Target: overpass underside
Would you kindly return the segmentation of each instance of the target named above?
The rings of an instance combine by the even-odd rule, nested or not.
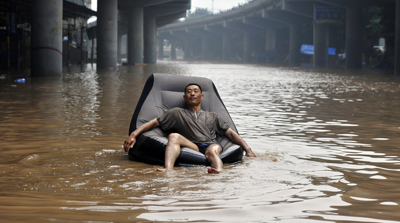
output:
[[[106,0],[98,0],[98,7],[97,34],[97,68],[116,68],[117,62],[121,62],[121,48],[122,36],[127,35],[127,47],[126,45],[127,62],[131,65],[147,63],[156,63],[157,57],[157,28],[175,21],[186,16],[186,11],[191,7],[191,0],[120,0],[116,1]]]
[[[74,62],[82,62],[85,58],[86,51],[83,47],[83,28],[87,25],[86,20],[90,17],[96,15],[96,12],[89,9],[84,4],[77,4],[70,1],[62,0],[47,1],[45,0],[26,0],[22,1],[8,0],[0,0],[0,39],[1,43],[0,56],[0,68],[6,70],[31,68],[32,75],[48,76],[61,75],[63,64],[67,63],[70,53],[74,56]]]
[[[96,38],[97,48],[92,50],[97,52],[97,69],[116,69],[120,48],[121,36],[126,33],[128,37],[128,64],[156,63],[156,31],[158,27],[168,24],[186,16],[186,10],[190,8],[191,0],[98,0],[98,8],[96,12],[89,9],[90,1],[85,0],[79,1],[80,5],[72,1],[62,0],[28,0],[24,1],[6,0],[0,0],[0,39],[2,44],[1,55],[2,68],[6,69],[19,68],[22,63],[31,68],[31,76],[58,76],[62,75],[63,66],[68,66],[80,56],[79,62],[84,63],[83,59],[88,57],[88,46]],[[90,29],[86,21],[92,16],[97,16],[97,26]]]
[[[363,44],[363,26],[362,9],[367,7],[395,2],[397,10],[396,15],[396,41],[395,72],[400,73],[400,15],[400,0],[253,0],[247,4],[225,12],[205,17],[167,25],[158,29],[159,40],[168,39],[171,44],[171,58],[175,59],[176,43],[180,41],[185,54],[184,59],[188,59],[196,53],[197,59],[211,60],[210,55],[221,60],[226,61],[238,59],[244,62],[253,62],[259,58],[254,58],[261,54],[267,59],[281,57],[280,60],[287,61],[290,65],[297,66],[304,62],[304,56],[300,52],[304,37],[309,35],[311,40],[308,44],[313,46],[313,56],[308,57],[313,67],[328,67],[330,59],[329,53],[330,33],[334,23],[341,22],[342,15],[346,16],[345,23],[344,52],[336,52],[336,54],[341,53],[346,57],[344,67],[356,69],[362,68]],[[202,45],[193,50],[194,45],[189,43],[194,39]],[[305,27],[311,27],[309,33],[304,33]],[[163,55],[161,43],[159,49],[159,54]],[[288,54],[281,55],[283,50]]]

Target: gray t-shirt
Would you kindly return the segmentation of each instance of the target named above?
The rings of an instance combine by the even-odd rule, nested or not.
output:
[[[193,110],[181,108],[174,108],[169,110],[159,117],[157,120],[163,130],[167,132],[175,132],[180,134],[186,138],[194,143],[216,143],[216,135],[224,135],[229,128],[229,126],[218,114],[214,112],[210,112],[201,110],[197,111],[197,119]]]

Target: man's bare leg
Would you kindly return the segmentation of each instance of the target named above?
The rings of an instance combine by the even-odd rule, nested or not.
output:
[[[220,155],[222,151],[222,149],[220,145],[216,144],[211,144],[206,150],[205,155],[208,162],[210,162],[211,166],[212,167],[208,168],[208,173],[220,173],[220,172],[223,168],[223,164],[221,158],[220,160]]]
[[[165,157],[165,164],[164,168],[160,168],[156,169],[156,171],[163,172],[169,169],[173,169],[176,160],[179,156],[181,147],[183,146],[194,150],[199,151],[197,146],[193,143],[181,135],[177,133],[171,133],[168,138],[168,143],[166,148]]]

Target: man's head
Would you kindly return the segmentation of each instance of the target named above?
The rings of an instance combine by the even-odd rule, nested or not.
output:
[[[191,83],[187,85],[184,90],[184,93],[186,93],[188,87],[192,85],[193,85],[197,86],[200,90],[200,93],[202,93],[202,89],[200,85],[195,83]]]
[[[183,96],[187,106],[189,107],[194,106],[200,105],[202,100],[204,96],[202,93],[202,89],[201,86],[195,83],[188,84],[185,88],[184,96]]]

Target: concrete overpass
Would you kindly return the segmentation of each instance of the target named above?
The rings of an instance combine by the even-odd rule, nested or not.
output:
[[[30,39],[28,46],[30,48],[31,76],[62,76],[63,58],[67,53],[69,61],[69,53],[63,51],[63,25],[68,22],[68,34],[70,25],[69,19],[82,18],[80,21],[83,34],[84,25],[89,17],[97,15],[97,26],[95,34],[97,39],[97,69],[108,68],[115,69],[117,65],[119,37],[123,34],[128,34],[128,64],[156,63],[156,28],[186,16],[186,10],[190,8],[191,0],[98,0],[98,8],[97,12],[91,10],[84,6],[73,3],[79,1],[55,0],[27,0],[23,1],[7,0],[0,0],[0,14],[4,16],[0,18],[0,41],[7,39],[7,46],[18,45],[17,41],[24,35],[24,39]],[[8,50],[8,58],[10,55],[12,50]],[[80,4],[85,1],[80,0]]]
[[[314,55],[313,63],[314,67],[324,67],[328,66],[329,23],[323,21],[318,15],[321,15],[319,10],[338,8],[340,12],[346,13],[346,26],[345,49],[346,57],[345,68],[362,68],[362,25],[362,8],[396,1],[397,10],[396,15],[396,65],[395,72],[400,74],[400,0],[254,0],[247,4],[229,11],[218,14],[205,17],[167,25],[158,29],[158,37],[170,40],[172,45],[171,52],[172,59],[175,54],[175,48],[174,43],[178,37],[185,41],[185,56],[190,50],[189,40],[194,37],[201,37],[202,41],[202,54],[204,59],[207,59],[207,52],[209,49],[210,39],[217,37],[221,39],[220,43],[222,46],[222,59],[227,61],[230,49],[230,37],[234,33],[242,35],[243,47],[243,62],[249,62],[252,49],[253,36],[258,33],[264,33],[266,37],[265,44],[263,47],[265,51],[273,51],[276,47],[276,31],[283,28],[289,28],[290,32],[289,45],[289,65],[299,65],[300,59],[300,45],[299,38],[301,25],[305,23],[313,24],[314,34],[313,33]]]
[[[190,9],[191,5],[191,0],[137,0],[133,1],[129,0],[98,0],[97,40],[97,68],[115,68],[118,60],[121,39],[122,35],[127,34],[127,50],[128,64],[132,65],[144,63],[156,63],[157,38],[157,28],[161,26],[175,21],[186,16],[186,10]]]

